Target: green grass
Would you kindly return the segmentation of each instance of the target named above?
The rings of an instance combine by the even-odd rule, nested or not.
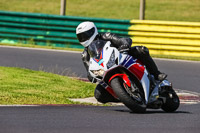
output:
[[[95,84],[88,83],[84,82],[71,78],[54,74],[39,71],[35,71],[26,69],[7,67],[0,67],[0,104],[74,104],[75,102],[70,101],[69,98],[82,98],[89,97],[93,96],[95,85]]]
[[[139,8],[140,0],[67,0],[67,9],[66,14],[74,16],[93,17],[105,18],[126,19],[139,19]],[[200,22],[200,0],[146,0],[146,19],[153,20],[159,20],[180,21],[193,21]],[[59,15],[60,9],[60,0],[8,0],[0,0],[0,10],[12,11],[27,12],[36,13],[55,14]]]

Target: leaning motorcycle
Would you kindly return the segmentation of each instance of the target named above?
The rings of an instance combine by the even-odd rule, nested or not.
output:
[[[178,108],[180,103],[179,98],[176,93],[173,89],[171,83],[166,79],[162,81],[158,81],[154,79],[153,75],[151,75],[143,64],[137,59],[131,56],[126,53],[122,53],[118,51],[114,46],[113,48],[110,41],[97,40],[92,42],[88,48],[88,51],[91,57],[90,59],[89,72],[92,77],[97,80],[99,84],[100,84],[113,96],[120,101],[127,107],[132,111],[136,113],[144,113],[147,108],[157,109],[161,108],[166,112],[175,112]]]

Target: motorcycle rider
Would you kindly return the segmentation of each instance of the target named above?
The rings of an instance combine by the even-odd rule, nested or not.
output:
[[[76,34],[79,41],[85,48],[83,52],[82,53],[82,59],[85,67],[88,73],[88,78],[91,82],[95,82],[95,78],[94,80],[90,75],[88,71],[89,65],[90,56],[88,53],[88,46],[95,40],[101,40],[110,41],[112,46],[115,47],[121,52],[127,51],[129,55],[130,55],[138,59],[145,65],[147,69],[155,78],[155,79],[160,81],[164,80],[167,76],[166,74],[160,72],[157,67],[155,63],[151,57],[149,53],[149,49],[144,46],[137,46],[131,47],[132,43],[132,42],[131,38],[128,38],[120,37],[115,34],[107,32],[108,33],[98,33],[97,29],[94,23],[92,22],[87,21],[79,24],[76,29]],[[109,93],[106,91],[104,87],[99,84],[96,86],[94,95],[97,100],[102,103],[113,102],[119,102],[119,100],[115,98]]]

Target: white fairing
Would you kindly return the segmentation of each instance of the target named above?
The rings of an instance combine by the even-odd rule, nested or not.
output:
[[[150,82],[148,77],[148,73],[145,68],[145,72],[141,80],[141,83],[143,87],[145,95],[145,100],[147,105],[149,98],[149,94]]]
[[[114,47],[110,47],[111,43],[109,40],[105,45],[103,49],[103,66],[94,61],[91,57],[90,60],[89,70],[90,74],[94,77],[98,76],[96,75],[94,75],[91,71],[95,70],[99,70],[101,69],[105,71],[108,71],[106,70],[111,69],[107,67],[107,63],[108,63],[112,54],[113,51],[115,54],[115,61],[118,57],[118,61],[120,61],[119,57],[120,55],[119,51]],[[116,64],[112,66],[112,67],[116,66]]]

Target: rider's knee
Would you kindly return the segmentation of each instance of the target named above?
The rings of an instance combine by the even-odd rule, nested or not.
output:
[[[147,47],[143,46],[136,46],[136,48],[139,54],[142,55],[149,56],[149,49]]]
[[[110,94],[108,94],[110,93],[106,91],[106,89],[99,84],[98,84],[96,88],[94,93],[94,97],[96,98],[98,102],[104,103],[111,102],[118,102],[120,101],[116,99]]]
[[[103,96],[102,92],[103,94],[103,89],[101,85],[99,84],[98,84],[95,89],[94,94],[95,99],[96,98],[98,102],[105,103],[105,101],[103,97]]]

